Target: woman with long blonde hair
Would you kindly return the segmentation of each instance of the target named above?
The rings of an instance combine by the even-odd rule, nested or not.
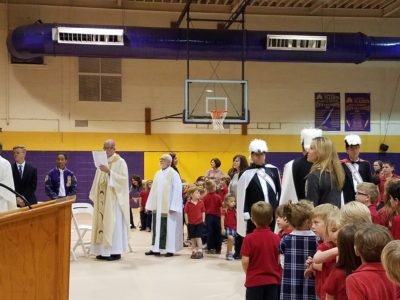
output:
[[[314,203],[315,206],[325,203],[330,203],[339,207],[341,204],[341,194],[344,182],[345,176],[343,168],[341,164],[333,142],[329,139],[325,137],[318,137],[313,139],[308,152],[307,160],[313,164],[309,173],[306,178],[306,198]]]

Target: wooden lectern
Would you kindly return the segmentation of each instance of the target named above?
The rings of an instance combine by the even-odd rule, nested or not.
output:
[[[34,299],[41,300],[67,300],[69,296],[70,248],[71,220],[71,205],[75,200],[51,201],[33,205],[31,210],[23,208],[0,214],[0,300],[10,300]]]

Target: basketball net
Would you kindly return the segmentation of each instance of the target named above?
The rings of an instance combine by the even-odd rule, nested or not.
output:
[[[223,130],[224,128],[223,123],[226,117],[227,113],[227,111],[221,110],[211,110],[208,112],[211,116],[212,120],[212,125],[214,130]]]

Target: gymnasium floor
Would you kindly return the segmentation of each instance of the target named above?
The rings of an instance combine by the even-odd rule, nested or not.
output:
[[[241,268],[240,261],[225,261],[226,244],[223,245],[223,253],[219,255],[207,255],[201,260],[190,259],[191,250],[186,247],[173,258],[147,256],[143,253],[149,249],[151,233],[134,229],[130,232],[130,243],[133,249],[133,253],[126,253],[120,261],[98,261],[92,256],[85,258],[80,247],[76,251],[77,261],[71,261],[70,280],[70,300],[130,300],[134,299],[147,300],[178,300],[182,299],[199,300],[225,299],[234,300],[244,299],[245,291],[244,282],[245,276]],[[136,211],[134,215],[135,224],[138,224],[139,217]],[[76,242],[76,233],[72,229],[72,242]]]

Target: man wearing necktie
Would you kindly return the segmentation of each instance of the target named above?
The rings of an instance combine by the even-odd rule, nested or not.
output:
[[[13,148],[13,156],[15,161],[12,165],[12,169],[14,182],[15,186],[15,190],[26,198],[30,204],[36,204],[37,202],[35,193],[37,186],[37,169],[25,161],[26,155],[26,149],[23,145],[18,145]],[[25,205],[24,201],[17,196],[17,205],[20,207],[26,206]]]
[[[371,182],[371,167],[369,161],[364,160],[359,158],[360,152],[361,139],[358,135],[350,134],[345,137],[345,143],[346,151],[348,158],[341,160],[342,165],[345,172],[345,182],[343,188],[343,193],[344,203],[347,203],[351,201],[355,200],[356,187],[359,183],[366,182]]]

